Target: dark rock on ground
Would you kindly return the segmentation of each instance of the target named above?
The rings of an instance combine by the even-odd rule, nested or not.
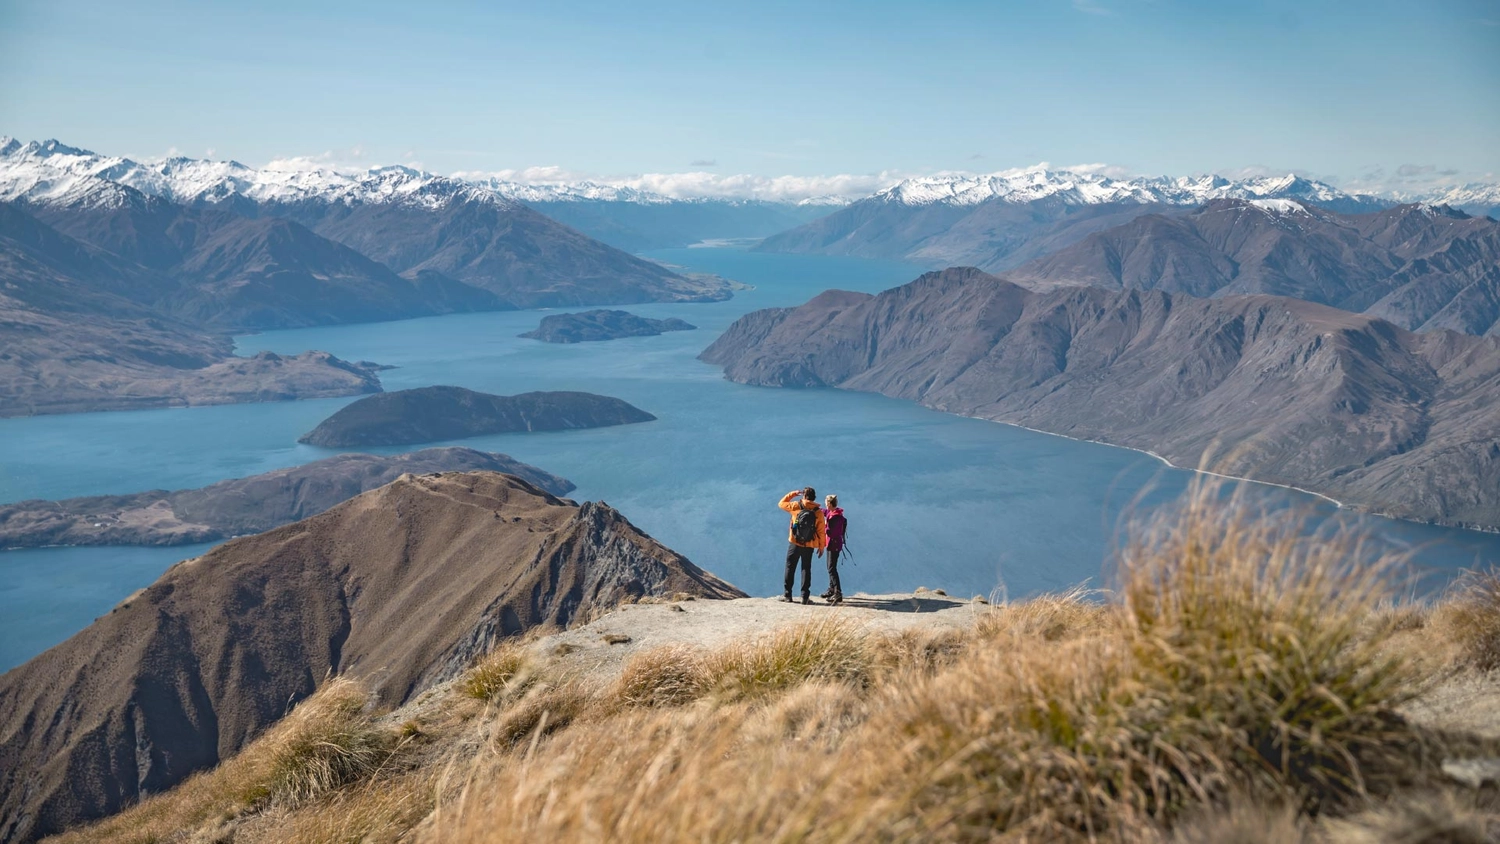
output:
[[[0,506],[0,549],[64,545],[175,545],[214,541],[266,531],[322,512],[357,495],[390,483],[402,474],[484,470],[516,475],[551,494],[563,496],[574,489],[573,483],[504,455],[452,447],[428,449],[401,455],[348,454],[239,479],[228,480],[197,489],[170,491],[158,490],[52,501],[32,500]]]
[[[423,443],[510,432],[536,432],[601,427],[654,420],[655,417],[619,399],[582,392],[532,392],[511,396],[498,396],[450,386],[438,386],[397,391],[361,399],[339,410],[298,441],[324,447],[350,447]]]
[[[621,310],[600,310],[544,316],[538,328],[518,336],[553,343],[572,343],[598,341],[641,336],[655,336],[671,331],[695,330],[696,327],[679,318],[659,319],[646,318]]]

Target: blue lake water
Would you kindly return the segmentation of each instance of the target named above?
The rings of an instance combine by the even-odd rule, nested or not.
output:
[[[539,312],[462,315],[377,324],[273,332],[239,339],[240,352],[321,350],[398,366],[381,374],[387,390],[446,383],[499,394],[541,389],[582,390],[618,396],[660,417],[657,422],[587,431],[469,438],[457,444],[506,453],[572,479],[579,486],[573,497],[606,501],[663,542],[753,594],[779,592],[786,526],[775,502],[785,491],[810,484],[839,495],[849,514],[852,560],[841,568],[846,591],[907,590],[924,585],[967,596],[1005,589],[1012,597],[1098,579],[1123,517],[1179,495],[1191,476],[1138,453],[947,415],[884,397],[836,391],[779,390],[732,385],[695,356],[738,316],[757,308],[798,304],[831,287],[874,292],[909,281],[921,270],[908,264],[811,256],[762,255],[731,248],[697,248],[652,252],[652,257],[756,285],[725,303],[631,307],[644,316],[685,318],[699,330],[601,343],[553,345],[515,337],[537,325]],[[337,452],[296,444],[297,438],[352,398],[311,401],[0,420],[0,501],[196,486],[315,460]],[[0,671],[19,663],[77,631],[176,561],[203,551],[195,548],[62,548],[0,553]],[[1414,549],[1419,566],[1441,573],[1500,559],[1500,536],[1339,514],[1366,527],[1392,548]],[[1262,487],[1268,497],[1330,513],[1312,497]]]

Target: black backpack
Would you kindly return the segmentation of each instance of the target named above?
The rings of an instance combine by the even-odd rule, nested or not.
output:
[[[812,543],[816,539],[818,520],[816,507],[801,510],[793,521],[791,530],[793,538],[797,543],[804,544]]]

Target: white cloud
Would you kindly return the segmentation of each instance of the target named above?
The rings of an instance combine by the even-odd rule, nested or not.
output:
[[[1061,169],[1082,175],[1096,175],[1114,179],[1126,179],[1136,175],[1127,168],[1103,163],[1086,163],[1067,166]]]
[[[845,200],[862,198],[897,183],[905,174],[889,171],[873,174],[845,174],[810,176],[760,176],[744,174],[719,174],[702,171],[674,173],[649,173],[626,176],[594,176],[556,166],[539,166],[525,168],[483,172],[467,171],[455,173],[455,177],[479,180],[491,178],[502,181],[541,185],[585,182],[647,191],[678,199],[698,198],[754,199],[770,201],[793,202],[829,197]]]
[[[356,172],[368,169],[369,164],[360,160],[365,156],[362,146],[357,145],[348,150],[327,150],[319,154],[277,157],[266,163],[263,169],[285,171],[303,171],[326,170],[349,172]]]

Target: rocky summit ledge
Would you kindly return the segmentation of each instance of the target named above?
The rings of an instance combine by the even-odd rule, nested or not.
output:
[[[621,310],[600,309],[576,313],[550,315],[543,318],[538,328],[517,336],[546,342],[566,344],[610,340],[631,337],[657,336],[665,332],[695,330],[695,326],[679,318],[657,319],[647,318]]]
[[[562,669],[605,682],[614,678],[631,655],[665,645],[683,645],[710,649],[734,642],[745,642],[784,627],[818,619],[837,619],[869,634],[894,634],[910,629],[957,629],[969,626],[986,605],[977,600],[952,597],[939,592],[922,589],[911,593],[849,594],[842,605],[832,606],[814,597],[814,604],[785,603],[778,597],[750,597],[725,600],[701,600],[682,594],[671,600],[626,604],[590,623],[541,638],[532,647],[537,654],[552,660]]]

